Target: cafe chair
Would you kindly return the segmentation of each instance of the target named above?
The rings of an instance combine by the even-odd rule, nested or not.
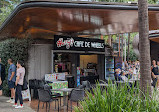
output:
[[[71,112],[72,112],[72,102],[77,102],[77,106],[78,106],[78,102],[83,100],[85,96],[85,92],[84,89],[73,89],[70,94],[69,98],[68,99],[67,108],[67,112],[69,107],[68,105],[69,101],[71,105]]]
[[[43,86],[44,90],[48,90],[52,97],[53,98],[60,98],[60,107],[61,105],[61,97],[62,97],[60,93],[56,93],[51,91],[51,87],[47,84],[46,84]],[[56,107],[56,100],[55,102],[55,109]]]
[[[40,89],[44,87],[45,83],[45,81],[43,80],[37,80],[38,82],[38,89]]]
[[[77,89],[85,89],[85,86],[84,85],[80,85],[75,88]]]
[[[38,109],[37,109],[37,112],[39,112],[39,105],[40,105],[40,102],[43,102],[46,103],[46,112],[47,112],[48,108],[49,108],[49,111],[50,111],[50,104],[51,102],[56,101],[58,102],[58,112],[59,112],[59,102],[57,98],[52,98],[52,96],[48,90],[44,90],[44,89],[38,89],[38,94],[39,94],[39,102],[38,102]],[[55,105],[57,105],[55,104]],[[49,107],[48,107],[49,106]]]
[[[30,79],[29,81],[29,85],[30,91],[30,93],[33,88],[33,98],[38,99],[38,90],[37,92],[38,88],[38,83],[36,79]]]
[[[92,91],[92,87],[89,81],[82,81],[82,85],[86,88],[83,89],[87,91],[90,92]]]
[[[30,79],[29,82],[29,87],[31,96],[32,94],[32,88],[34,90],[35,89],[34,86],[34,79]]]

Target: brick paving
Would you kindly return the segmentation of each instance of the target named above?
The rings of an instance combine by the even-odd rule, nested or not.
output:
[[[0,96],[0,112],[36,112],[34,110],[30,108],[29,103],[30,102],[26,101],[24,103],[24,108],[22,109],[16,109],[13,107],[11,106],[14,104],[8,103],[5,102],[9,99],[8,97]]]

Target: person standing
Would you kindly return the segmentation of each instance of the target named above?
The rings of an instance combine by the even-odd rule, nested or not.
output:
[[[5,79],[5,67],[1,62],[1,57],[0,60],[0,97],[2,94],[2,86],[3,82]]]
[[[156,65],[156,61],[154,59],[152,62],[151,71],[152,73],[151,74],[154,85],[155,87],[156,83],[156,79],[157,81],[157,89],[159,86],[159,75],[158,66]]]
[[[16,85],[15,99],[15,104],[13,106],[16,108],[23,108],[23,103],[22,94],[22,90],[23,82],[25,74],[25,68],[23,66],[23,62],[22,61],[18,61],[17,64],[17,70],[16,77],[17,75],[16,80],[15,87]],[[17,102],[19,98],[20,102],[20,104],[18,107]]]
[[[2,96],[2,83],[1,72],[0,75],[0,96]]]
[[[15,88],[16,74],[16,67],[13,63],[13,60],[12,59],[8,59],[8,63],[10,66],[8,70],[8,86],[11,91],[11,99],[6,102],[12,103],[16,102],[14,101],[15,93],[15,89],[13,88]]]

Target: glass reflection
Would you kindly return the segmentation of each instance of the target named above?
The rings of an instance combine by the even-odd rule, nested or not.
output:
[[[103,19],[99,16],[90,14],[90,13],[88,10],[87,12],[83,10],[76,10],[78,9],[75,10],[71,9],[73,10],[65,9],[58,9],[57,12],[60,18],[70,19],[69,20],[70,22],[75,21],[83,22],[88,23],[91,25],[99,26],[103,25]]]

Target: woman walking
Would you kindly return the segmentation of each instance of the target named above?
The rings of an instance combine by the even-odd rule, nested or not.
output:
[[[15,98],[15,104],[13,106],[16,108],[23,108],[23,104],[22,93],[21,94],[22,90],[22,87],[25,74],[25,68],[23,66],[23,62],[22,61],[18,61],[17,64],[17,72],[16,77],[17,75],[16,80],[16,84],[15,82],[16,87]],[[20,102],[20,104],[18,107],[17,102],[19,98]]]

